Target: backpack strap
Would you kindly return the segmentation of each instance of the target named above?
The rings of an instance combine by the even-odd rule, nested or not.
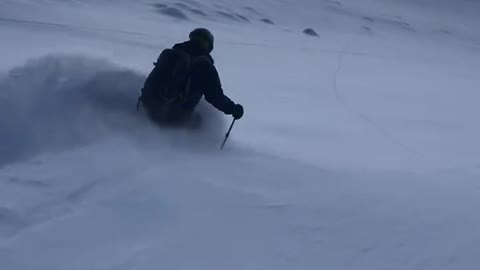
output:
[[[194,64],[200,61],[208,61],[208,62],[213,64],[211,57],[207,56],[199,56],[195,57],[191,57],[191,60],[189,64],[187,76],[187,79],[183,96],[183,100],[186,100],[189,96],[191,88],[191,78],[192,68]]]

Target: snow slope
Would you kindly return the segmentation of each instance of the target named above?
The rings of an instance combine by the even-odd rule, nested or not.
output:
[[[0,2],[0,36],[2,40],[0,70],[0,270],[88,269],[400,269],[476,269],[479,262],[480,215],[475,214],[480,202],[480,125],[477,121],[480,78],[480,22],[476,15],[480,7],[476,1],[419,0],[399,1],[307,1],[240,0],[179,1],[7,0]],[[197,112],[204,118],[202,127],[196,131],[158,129],[135,110],[137,94],[159,51],[185,39],[191,29],[198,26],[208,26],[217,37],[214,55],[227,95],[245,106],[246,116],[237,123],[224,152],[218,149],[230,120],[203,102]],[[308,28],[315,30],[319,37],[301,33]]]

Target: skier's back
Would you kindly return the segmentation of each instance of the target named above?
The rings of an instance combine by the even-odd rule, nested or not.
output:
[[[214,65],[214,62],[210,54],[213,49],[214,41],[213,35],[206,29],[200,28],[191,32],[188,41],[174,45],[172,49],[166,49],[162,52],[157,61],[154,68],[145,82],[140,99],[144,106],[150,118],[157,122],[173,124],[180,124],[189,118],[202,97],[216,108],[226,114],[238,119],[243,116],[243,108],[240,104],[236,104],[225,95],[222,88],[218,73]]]

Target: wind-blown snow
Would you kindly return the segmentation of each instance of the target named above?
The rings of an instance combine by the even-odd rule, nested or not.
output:
[[[134,117],[136,113],[132,105],[136,95],[131,89],[139,89],[145,77],[127,70],[111,67],[102,61],[89,59],[81,56],[46,56],[48,57],[30,61],[24,66],[11,70],[1,82],[2,96],[5,103],[1,107],[0,127],[10,134],[2,138],[1,161],[5,162],[15,159],[32,151],[48,150],[70,146],[83,141],[87,142],[103,134],[108,134],[110,129],[116,128],[121,130],[134,128],[139,119]]]
[[[478,120],[480,39],[477,1],[418,0],[400,1],[361,0],[325,1],[275,1],[271,0],[211,1],[59,1],[4,0],[0,4],[0,35],[2,40],[0,70],[0,270],[53,270],[193,269],[475,269],[479,262],[480,215],[476,214],[480,199],[480,126]],[[203,101],[197,111],[203,125],[193,130],[158,128],[134,107],[144,80],[161,50],[187,38],[189,31],[198,26],[211,28],[216,38],[214,57],[227,95],[245,106],[245,117],[237,121],[224,151],[218,150],[231,120]],[[320,36],[314,38],[301,32],[309,28]],[[179,20],[179,11],[188,18]]]
[[[52,55],[29,61],[23,66],[11,70],[0,83],[4,103],[0,110],[0,127],[7,133],[2,137],[0,165],[30,157],[45,151],[59,150],[89,143],[116,135],[136,137],[147,129],[149,122],[136,111],[136,101],[146,77],[129,69],[116,66],[106,60],[90,58],[82,55]],[[213,136],[220,136],[221,121],[210,108],[202,104],[197,112],[204,120],[194,136],[204,135]]]

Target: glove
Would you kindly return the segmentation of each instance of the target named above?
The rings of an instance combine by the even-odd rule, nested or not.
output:
[[[235,104],[233,110],[232,115],[235,119],[239,120],[238,119],[242,118],[243,114],[244,114],[244,110],[242,105],[238,104]]]

